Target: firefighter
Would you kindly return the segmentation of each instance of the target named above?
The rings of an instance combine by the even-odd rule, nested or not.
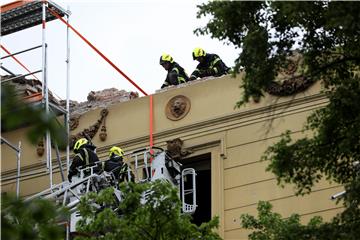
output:
[[[168,54],[163,54],[160,58],[160,64],[164,69],[168,71],[168,73],[166,79],[161,87],[162,88],[167,87],[173,85],[178,85],[186,82],[190,79],[189,78],[185,71],[179,64],[174,61],[172,57]]]
[[[213,76],[218,77],[229,73],[230,70],[220,58],[218,55],[214,54],[207,53],[201,48],[195,48],[192,53],[193,59],[193,60],[197,60],[199,63],[196,68],[193,72],[190,77],[190,80],[195,80],[195,79],[209,76]]]
[[[105,161],[104,166],[104,171],[108,172],[112,172],[114,174],[115,178],[121,182],[125,180],[125,179],[129,181],[128,176],[128,166],[123,160],[124,152],[120,147],[114,146],[110,149],[109,154],[109,160]],[[131,176],[132,180],[133,179],[135,177]]]
[[[99,162],[98,156],[96,155],[95,151],[96,147],[90,143],[89,142],[86,138],[79,138],[81,139],[77,140],[75,144],[73,149],[75,154],[76,154],[73,159],[71,166],[70,166],[68,178],[70,182],[73,176],[78,174],[78,170],[77,168]]]

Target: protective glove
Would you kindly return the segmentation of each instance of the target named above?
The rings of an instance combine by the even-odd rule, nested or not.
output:
[[[213,76],[215,73],[216,72],[212,69],[208,69],[204,71],[204,75],[207,76]]]

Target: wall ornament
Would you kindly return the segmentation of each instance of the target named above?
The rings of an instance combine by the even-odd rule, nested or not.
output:
[[[38,143],[37,146],[36,150],[37,154],[39,157],[43,156],[45,150],[44,146],[44,142],[42,138]]]
[[[81,138],[87,138],[88,140],[92,140],[98,131],[101,125],[103,130],[102,132],[106,134],[106,131],[105,120],[109,112],[108,109],[105,108],[101,110],[100,114],[100,118],[93,124],[87,128],[83,129],[84,130],[74,135],[71,135],[69,140],[70,142],[69,144],[71,149],[72,149],[76,141]],[[101,141],[105,141],[106,137],[102,139],[105,139]]]
[[[69,122],[69,128],[71,131],[76,129],[77,128],[79,124],[79,120],[81,116],[82,115],[73,115],[75,116],[71,116]]]
[[[272,81],[269,85],[265,90],[269,94],[277,96],[288,96],[302,92],[309,88],[315,81],[310,78],[305,76],[305,68],[303,58],[299,53],[295,52],[287,58],[284,67],[280,68],[279,72],[276,78],[278,81]]]
[[[177,95],[169,100],[165,108],[165,113],[168,119],[175,121],[179,120],[183,118],[187,115],[190,110],[191,106],[190,101],[186,96],[181,95]]]
[[[193,153],[193,151],[189,149],[183,148],[183,142],[180,138],[176,138],[171,140],[166,141],[167,147],[167,154],[171,156],[174,160],[179,160]]]

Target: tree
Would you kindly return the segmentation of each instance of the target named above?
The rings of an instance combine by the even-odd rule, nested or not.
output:
[[[122,202],[115,201],[113,188],[108,188],[98,193],[90,193],[81,199],[79,210],[82,218],[77,225],[77,230],[80,236],[76,237],[76,240],[95,239],[125,239],[129,240],[144,239],[154,240],[169,239],[206,239],[211,240],[222,239],[212,230],[218,226],[218,218],[214,218],[209,223],[204,223],[199,227],[191,223],[191,216],[180,213],[181,203],[179,199],[177,189],[173,188],[168,182],[158,181],[148,184],[138,184],[132,183],[119,185],[122,195]],[[144,192],[147,192],[145,200],[141,197]]]
[[[61,124],[57,122],[55,115],[51,113],[47,114],[43,108],[39,104],[38,106],[29,104],[25,102],[17,96],[15,90],[13,86],[4,84],[1,88],[1,125],[2,131],[8,131],[16,129],[22,127],[26,126],[30,126],[28,131],[27,136],[31,143],[36,144],[38,140],[44,137],[47,131],[49,131],[51,135],[53,140],[57,143],[59,147],[64,148],[66,145],[66,131],[65,127]]]
[[[304,130],[313,131],[313,137],[305,137],[293,142],[289,132],[284,133],[279,142],[268,148],[262,159],[270,162],[267,170],[275,174],[279,184],[295,184],[298,194],[305,194],[310,192],[315,183],[324,178],[344,185],[346,192],[343,198],[345,210],[330,222],[343,239],[356,239],[360,234],[360,188],[359,169],[356,165],[360,159],[360,70],[360,3],[334,1],[264,2],[212,1],[198,6],[198,18],[210,15],[211,19],[204,27],[194,30],[198,34],[209,34],[213,37],[234,45],[242,51],[235,63],[235,72],[245,70],[242,86],[244,93],[237,104],[238,108],[245,104],[252,98],[257,99],[274,83],[278,70],[288,64],[287,58],[296,50],[303,56],[303,77],[312,81],[322,81],[324,88],[323,93],[329,98],[329,104],[323,108],[312,113],[307,120]]]
[[[66,219],[67,215],[66,211],[57,207],[50,201],[42,199],[37,199],[30,201],[25,201],[17,198],[11,195],[1,195],[1,239],[22,240],[24,239],[29,240],[45,240],[52,239],[56,240],[64,239],[65,235],[65,228],[58,224],[60,221]]]
[[[258,219],[252,216],[247,214],[241,216],[242,224],[244,228],[256,230],[249,235],[249,240],[259,240],[298,239],[324,239],[324,238],[328,232],[323,230],[329,230],[333,231],[330,224],[324,224],[321,217],[315,217],[311,219],[307,225],[302,225],[300,222],[300,216],[297,214],[293,214],[289,217],[285,219],[279,214],[271,212],[272,208],[271,204],[267,202],[260,201],[257,208],[258,212]],[[323,231],[318,231],[321,229]]]

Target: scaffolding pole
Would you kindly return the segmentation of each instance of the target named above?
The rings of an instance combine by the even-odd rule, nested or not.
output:
[[[66,124],[67,137],[66,156],[66,176],[68,176],[70,164],[70,158],[69,160],[70,150],[70,142],[69,144],[70,136],[70,131],[69,127],[70,117],[70,107],[69,103],[70,93],[70,86],[69,88],[70,82],[70,43],[69,30],[69,26],[68,24],[66,30],[67,47],[66,66],[67,66],[66,91]],[[69,25],[70,20],[70,14],[67,15],[67,22]],[[67,8],[67,12],[69,13],[70,12],[69,5]]]
[[[48,117],[49,111],[49,105],[48,92],[47,71],[47,56],[46,35],[46,9],[47,5],[46,1],[43,1],[42,4],[42,65],[43,75],[42,73],[43,81],[43,97],[45,100],[45,108],[46,114]],[[51,140],[50,133],[48,130],[46,133],[46,159],[47,167],[49,171],[50,184],[50,188],[52,188],[53,182],[52,171],[51,150]]]
[[[15,146],[5,139],[6,138],[1,137],[1,144],[4,143],[14,150],[15,152],[16,150],[17,165],[17,169],[16,186],[16,194],[17,198],[19,198],[20,192],[20,175],[21,161],[20,163],[21,155],[21,141],[19,141],[18,146],[18,147]]]
[[[42,47],[42,45],[40,45],[30,48],[14,53],[8,55],[0,58],[2,59],[0,60],[6,59],[4,58],[12,57],[16,55],[30,51],[38,48]]]
[[[20,140],[18,144],[17,159],[17,172],[16,189],[16,194],[17,198],[19,198],[20,192],[20,172],[21,164],[20,160],[21,156],[21,142]]]

